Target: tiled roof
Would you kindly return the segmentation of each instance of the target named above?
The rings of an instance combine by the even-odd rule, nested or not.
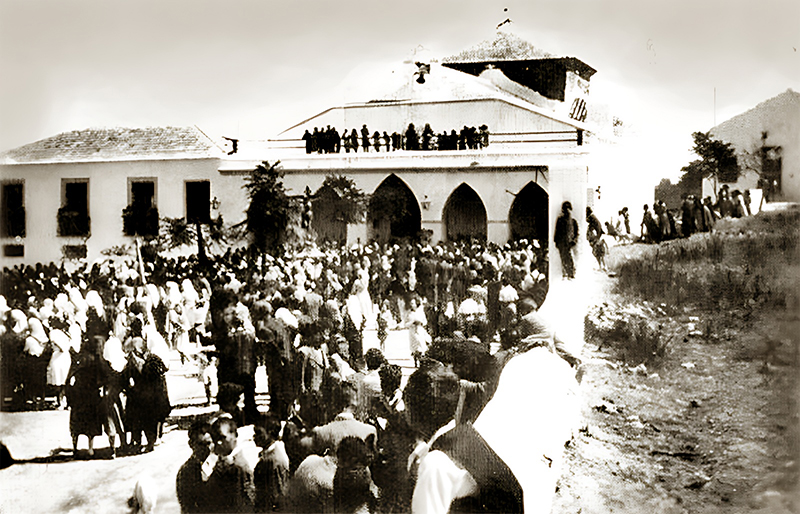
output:
[[[753,130],[759,130],[763,123],[771,121],[777,118],[782,119],[789,119],[786,117],[797,116],[795,114],[800,107],[800,92],[796,92],[789,88],[785,92],[764,101],[752,108],[721,123],[711,129],[712,134],[719,135],[736,128],[745,128]],[[753,124],[754,120],[759,120],[759,124]]]
[[[484,41],[458,54],[443,59],[444,63],[467,62],[478,62],[504,60],[512,60],[510,61],[550,58],[554,56],[535,47],[530,43],[511,33],[499,31],[495,39]]]
[[[18,164],[115,161],[158,159],[183,159],[221,156],[221,151],[208,137],[195,127],[152,127],[148,128],[96,128],[67,132],[10,150],[0,155],[0,164]]]

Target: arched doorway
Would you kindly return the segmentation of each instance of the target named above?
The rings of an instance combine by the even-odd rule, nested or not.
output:
[[[516,196],[509,211],[510,239],[515,240],[525,239],[529,241],[536,239],[540,241],[540,245],[546,247],[548,239],[549,213],[549,198],[547,192],[532,180],[522,188]]]
[[[443,212],[443,219],[445,226],[446,240],[453,241],[475,239],[481,241],[487,241],[487,214],[483,202],[475,191],[468,184],[462,183],[453,191],[445,204]]]
[[[311,225],[317,235],[317,239],[319,243],[329,242],[334,242],[341,245],[345,243],[347,238],[347,224],[343,219],[339,208],[340,196],[330,186],[323,186],[316,193],[312,202],[312,208],[313,216]]]
[[[400,178],[393,174],[385,179],[376,189],[369,200],[367,220],[370,238],[382,243],[397,238],[415,238],[421,230],[421,215],[419,205],[413,192]]]

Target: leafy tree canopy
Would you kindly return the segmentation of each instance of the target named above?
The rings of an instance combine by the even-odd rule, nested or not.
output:
[[[731,144],[714,139],[709,132],[696,132],[692,134],[694,142],[692,151],[701,158],[682,168],[683,175],[680,182],[688,186],[693,186],[698,183],[704,178],[711,178],[719,182],[735,182],[741,172],[734,149]]]
[[[358,188],[353,180],[343,175],[329,175],[325,179],[318,193],[325,191],[336,193],[339,199],[335,201],[336,206],[335,209],[337,219],[348,224],[357,223],[363,221],[366,211],[367,197],[363,191]]]

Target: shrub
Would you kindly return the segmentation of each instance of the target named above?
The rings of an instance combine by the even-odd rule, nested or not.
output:
[[[653,309],[647,304],[623,307],[612,304],[604,304],[591,310],[584,319],[584,339],[598,345],[598,349],[607,348],[615,357],[632,366],[644,363],[650,367],[658,363],[668,352],[668,339],[664,337],[660,326],[649,320],[664,312],[659,309]]]

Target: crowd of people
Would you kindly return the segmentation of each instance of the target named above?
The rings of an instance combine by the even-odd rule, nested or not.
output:
[[[171,410],[165,376],[169,359],[169,346],[157,328],[150,305],[159,299],[142,292],[137,296],[130,287],[123,287],[116,305],[109,304],[94,289],[81,292],[79,284],[86,285],[82,278],[76,284],[59,282],[60,274],[46,275],[53,267],[39,267],[38,278],[27,283],[43,296],[29,296],[25,303],[0,296],[2,397],[5,408],[17,409],[70,408],[69,429],[76,453],[80,436],[87,436],[89,456],[94,454],[94,438],[106,434],[112,457],[119,450],[129,453],[152,451],[163,423]],[[142,434],[147,442],[142,445]]]
[[[751,215],[751,199],[748,189],[743,193],[738,190],[730,191],[729,185],[725,184],[719,190],[716,203],[708,196],[702,200],[694,195],[684,195],[680,208],[673,213],[662,201],[655,201],[652,211],[648,205],[644,205],[641,232],[642,241],[648,243],[657,243],[675,238],[688,237],[695,233],[712,231],[717,220],[724,218],[739,218]]]
[[[486,148],[489,144],[489,135],[488,126],[484,124],[477,128],[464,126],[458,133],[454,129],[436,134],[428,123],[419,133],[412,122],[402,134],[396,131],[390,134],[386,131],[370,131],[365,123],[359,131],[354,128],[341,134],[329,125],[322,129],[315,126],[312,133],[306,130],[302,137],[307,154],[316,153],[340,153],[343,147],[346,153],[358,151],[359,147],[365,152],[380,152],[382,147],[384,152],[403,150],[461,150]]]
[[[623,207],[613,219],[602,223],[590,207],[586,207],[587,238],[600,271],[607,271],[605,257],[608,251],[608,244],[605,239],[605,235],[612,237],[617,241],[640,241],[646,243],[658,243],[672,239],[688,237],[697,232],[711,232],[717,220],[724,218],[739,218],[751,215],[751,199],[748,189],[742,194],[738,189],[731,192],[728,185],[724,184],[719,191],[716,202],[712,202],[711,197],[705,197],[701,203],[700,198],[690,194],[684,196],[679,209],[670,210],[663,201],[657,200],[651,209],[646,203],[643,207],[640,238],[631,233],[630,215],[627,207]],[[574,251],[579,239],[579,230],[577,221],[572,215],[572,204],[568,201],[562,204],[562,211],[557,219],[554,236],[555,245],[558,250],[562,266],[562,274],[565,279],[575,279]]]
[[[170,409],[165,376],[172,358],[195,360],[219,412],[190,431],[193,458],[182,468],[177,485],[183,511],[227,511],[354,512],[359,511],[408,512],[414,480],[405,465],[418,439],[428,437],[456,411],[451,397],[447,409],[430,393],[466,380],[473,384],[460,415],[465,419],[476,416],[491,394],[504,358],[523,347],[524,333],[541,332],[541,323],[533,318],[547,291],[547,250],[525,241],[506,245],[396,243],[317,248],[312,246],[277,257],[251,254],[248,249],[233,249],[213,260],[210,268],[199,274],[196,259],[156,257],[152,263],[126,257],[109,257],[71,271],[55,264],[4,268],[0,301],[3,396],[13,398],[13,409],[70,408],[70,431],[76,453],[81,435],[88,437],[89,456],[96,436],[107,435],[112,454],[152,451]],[[403,388],[401,367],[389,363],[382,352],[390,330],[406,328],[417,371]],[[237,434],[251,425],[261,452],[259,459],[238,458]],[[255,400],[255,370],[266,366],[270,409],[260,411]],[[366,330],[376,330],[381,347],[364,352],[363,339]]]

